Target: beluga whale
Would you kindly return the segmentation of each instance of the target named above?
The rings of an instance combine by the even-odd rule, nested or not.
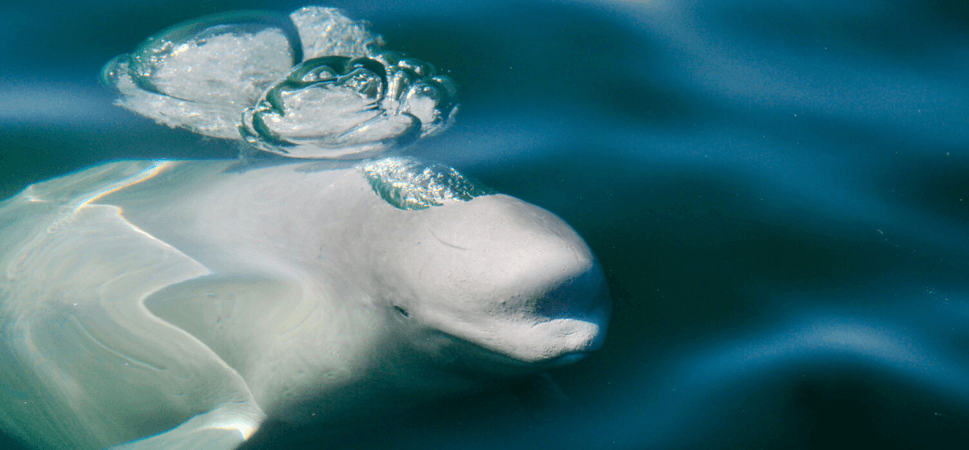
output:
[[[271,421],[323,427],[340,420],[365,418],[391,405],[404,408],[431,400],[494,388],[577,361],[603,344],[612,305],[600,263],[580,236],[558,216],[537,206],[494,191],[449,166],[384,154],[403,142],[435,133],[453,118],[452,84],[401,56],[362,56],[375,63],[339,56],[300,67],[304,46],[338,54],[343,48],[313,40],[306,30],[337,29],[307,19],[336,21],[352,34],[360,32],[330,9],[304,8],[288,18],[246,12],[182,25],[149,40],[137,55],[110,62],[105,75],[123,84],[128,109],[159,112],[158,119],[216,136],[231,126],[252,150],[239,160],[131,160],[110,162],[30,186],[0,204],[0,429],[30,445],[49,449],[235,449]],[[159,81],[165,65],[212,45],[257,45],[260,39],[281,44],[296,72],[258,70],[262,92],[250,88],[251,107],[210,97],[186,100],[185,88]],[[299,107],[320,111],[310,100],[364,102],[377,90],[381,109],[355,108],[339,121],[303,129],[293,124],[313,117],[281,114],[280,105],[309,102]],[[291,93],[303,88],[314,93],[297,101]],[[388,72],[420,75],[395,81]],[[257,152],[275,155],[267,159],[252,158]]]

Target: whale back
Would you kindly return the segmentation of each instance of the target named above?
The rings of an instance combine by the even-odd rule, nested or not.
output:
[[[146,313],[141,300],[164,286],[207,274],[209,270],[170,246],[151,237],[124,220],[116,207],[96,203],[99,198],[149,175],[159,166],[150,162],[116,162],[28,188],[0,205],[3,251],[0,261],[0,376],[0,423],[7,432],[37,441],[46,448],[100,448],[167,430],[217,403],[248,399],[246,384],[213,353],[183,331]]]

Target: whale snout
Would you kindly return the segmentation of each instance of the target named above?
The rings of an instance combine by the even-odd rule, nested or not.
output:
[[[602,269],[588,251],[570,258],[558,257],[536,267],[537,274],[530,274],[517,283],[522,294],[514,296],[509,302],[514,306],[507,308],[508,316],[495,318],[507,327],[491,349],[525,363],[559,366],[577,361],[603,345],[611,308],[611,303]]]
[[[543,266],[543,270],[553,266],[552,273],[540,275],[531,281],[535,299],[535,314],[552,319],[588,317],[592,319],[608,312],[609,296],[602,270],[596,260],[583,260],[580,255],[571,266],[560,269],[554,267],[558,261],[552,261]]]
[[[425,326],[481,348],[517,365],[557,366],[578,360],[585,354],[599,348],[604,341],[611,305],[602,268],[582,238],[565,222],[546,210],[508,196],[492,195],[419,212],[422,220],[411,222],[415,236],[400,244],[406,248],[393,259],[402,280],[395,285],[407,284],[411,288],[394,291],[411,293],[403,306],[412,318]]]

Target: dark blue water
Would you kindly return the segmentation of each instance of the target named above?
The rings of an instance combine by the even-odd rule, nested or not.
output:
[[[340,430],[291,430],[276,425],[257,437],[248,448],[598,448],[606,449],[785,448],[963,448],[969,440],[969,78],[969,3],[959,0],[877,2],[743,1],[622,1],[332,2],[352,17],[369,19],[392,48],[432,62],[459,82],[461,107],[455,127],[411,150],[413,155],[454,165],[498,189],[550,209],[575,226],[602,260],[616,306],[607,346],[586,361],[551,373],[573,401],[563,409],[534,412],[503,393],[450,402],[403,417],[376,420]],[[126,2],[31,2],[15,0],[0,7],[0,194],[8,197],[27,184],[112,158],[234,157],[236,147],[157,125],[111,105],[114,95],[96,85],[101,64],[164,27],[199,15],[235,9],[272,9],[285,14],[303,3],[258,1]]]

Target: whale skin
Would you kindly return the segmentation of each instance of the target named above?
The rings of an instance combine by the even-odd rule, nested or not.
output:
[[[457,171],[392,158],[365,164],[307,162],[245,165],[235,161],[121,161],[108,163],[31,186],[0,205],[0,428],[35,447],[61,449],[131,448],[234,449],[246,441],[268,420],[324,426],[330,420],[366,417],[392,405],[406,407],[437,398],[478,391],[573,362],[602,345],[611,306],[601,267],[584,241],[560,217],[524,201],[456,183]]]

